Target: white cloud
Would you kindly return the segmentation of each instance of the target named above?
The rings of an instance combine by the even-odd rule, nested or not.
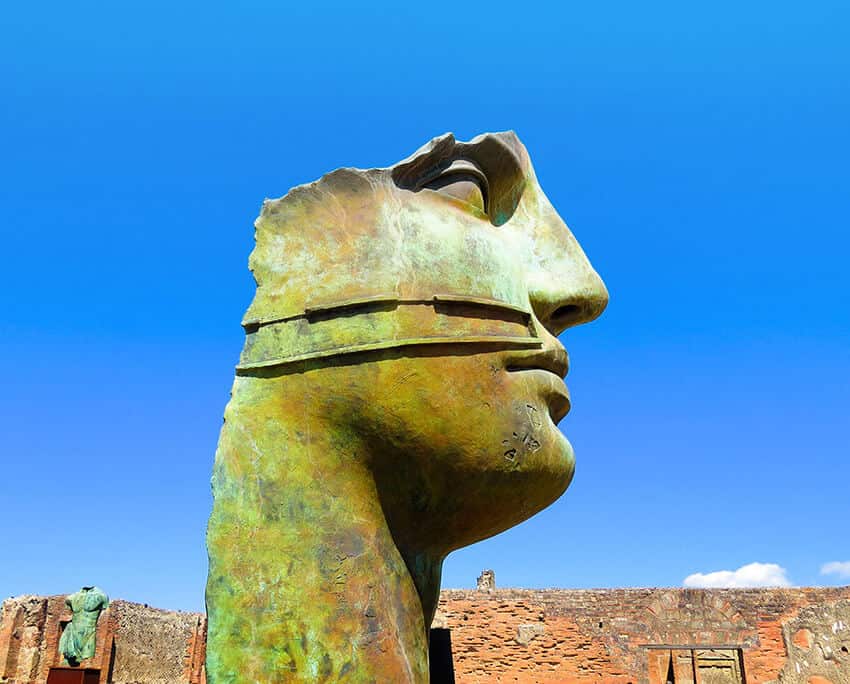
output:
[[[833,562],[829,562],[821,566],[820,573],[823,575],[834,574],[841,578],[850,578],[850,561],[841,562],[835,561]]]
[[[791,583],[787,576],[785,569],[778,564],[754,562],[743,566],[734,571],[724,570],[706,573],[695,573],[688,576],[684,579],[683,586],[693,588],[736,588],[759,587],[790,587]]]

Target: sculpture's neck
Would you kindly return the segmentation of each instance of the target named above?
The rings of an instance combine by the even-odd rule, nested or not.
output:
[[[389,531],[370,472],[363,462],[354,436],[332,431],[309,402],[307,381],[302,375],[279,379],[238,378],[226,413],[213,476],[214,505],[208,529],[210,568],[207,590],[209,621],[207,677],[210,684],[228,681],[279,681],[281,671],[289,672],[287,681],[382,681],[423,683],[428,681],[427,630],[439,590],[439,564],[422,557],[403,558]]]
[[[438,605],[440,588],[443,557],[429,554],[425,552],[417,552],[400,549],[419,596],[422,607],[423,616],[425,627],[429,629]]]

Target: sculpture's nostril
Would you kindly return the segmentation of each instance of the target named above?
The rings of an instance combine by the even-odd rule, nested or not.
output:
[[[568,322],[576,318],[582,314],[582,307],[574,304],[564,305],[560,307],[555,311],[553,313],[551,317],[554,322]]]
[[[566,301],[570,303],[563,303],[541,317],[541,321],[552,333],[556,335],[571,327],[586,323],[598,317],[606,307],[608,300],[608,293],[600,279],[598,288],[589,288],[586,293],[561,298],[562,302]]]
[[[560,332],[568,328],[579,324],[583,322],[587,319],[586,307],[576,304],[567,304],[559,307],[551,314],[548,321],[550,330],[554,330]]]

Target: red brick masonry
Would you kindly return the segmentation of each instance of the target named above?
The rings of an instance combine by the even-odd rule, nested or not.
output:
[[[850,684],[850,587],[826,588],[723,590],[664,589],[443,591],[434,627],[450,628],[457,684],[502,683],[537,684],[663,684],[672,673],[677,684],[707,684],[717,682],[804,684]],[[98,627],[98,648],[95,657],[82,665],[101,669],[101,683],[126,684],[203,684],[205,619],[203,615],[160,610],[118,600],[102,614]],[[69,620],[62,597],[25,596],[4,601],[0,618],[0,684],[44,684],[50,667],[59,665],[57,646],[63,621]]]
[[[666,589],[556,590],[443,591],[435,625],[451,628],[456,679],[459,684],[515,682],[541,684],[630,683],[663,684],[672,665],[676,683],[705,681],[691,664],[693,652],[712,646],[726,652],[739,650],[745,684],[759,684],[773,681],[844,684],[850,680],[850,587],[829,588],[722,590]]]

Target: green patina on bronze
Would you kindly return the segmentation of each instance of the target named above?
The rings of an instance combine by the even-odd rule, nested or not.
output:
[[[556,425],[569,409],[566,353],[556,337],[563,329],[598,317],[607,303],[607,291],[570,232],[542,193],[525,149],[513,133],[486,134],[466,143],[442,135],[393,168],[365,170],[340,169],[264,205],[256,224],[256,247],[250,259],[258,290],[243,322],[247,336],[217,449],[213,480],[214,505],[206,537],[209,551],[207,677],[210,684],[237,682],[428,682],[428,630],[438,599],[442,563],[448,552],[510,528],[554,501],[568,487],[575,466],[571,447]]]
[[[59,650],[66,664],[75,665],[94,656],[96,647],[96,630],[98,619],[102,611],[108,607],[109,601],[107,595],[100,589],[94,586],[90,586],[68,596],[65,600],[65,605],[72,611],[72,620],[65,628],[61,635],[59,643]]]

